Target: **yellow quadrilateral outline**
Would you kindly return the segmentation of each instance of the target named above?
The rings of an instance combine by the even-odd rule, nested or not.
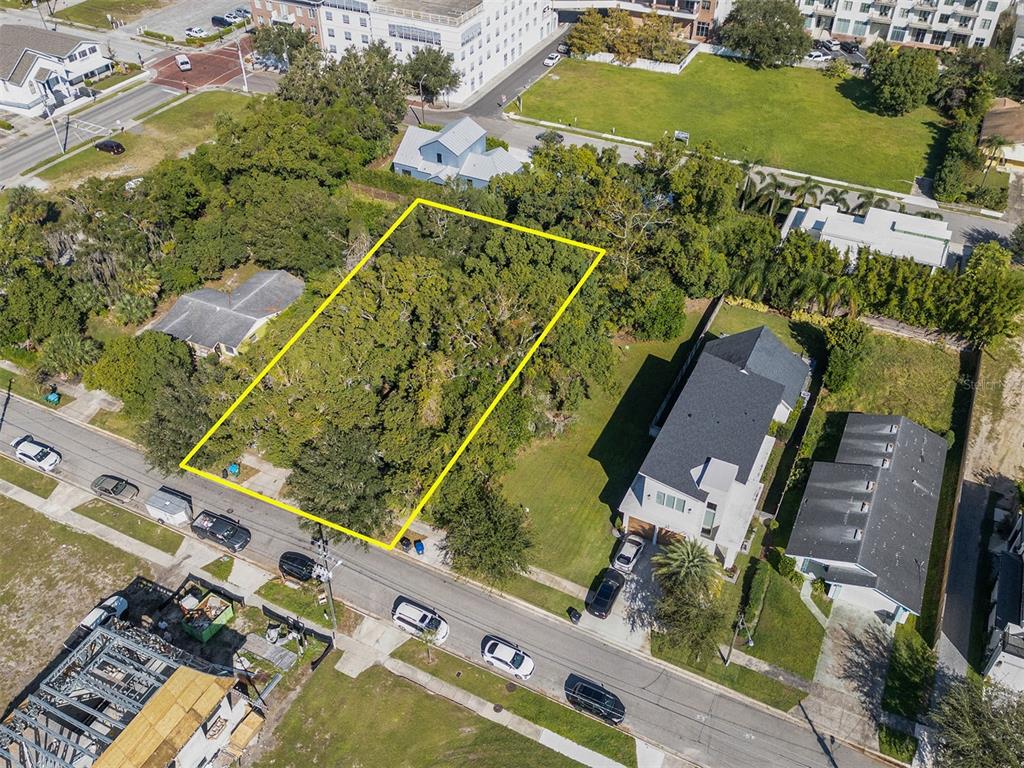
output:
[[[590,277],[606,253],[605,249],[541,231],[417,197],[405,210],[368,252],[316,309],[313,313],[180,462],[179,468],[216,483],[384,549],[392,550],[421,512],[498,404],[510,389],[542,343]],[[583,249],[596,254],[592,262],[478,420],[390,542],[386,542],[347,528],[283,502],[254,491],[217,475],[192,466],[188,463],[304,333],[419,204]]]

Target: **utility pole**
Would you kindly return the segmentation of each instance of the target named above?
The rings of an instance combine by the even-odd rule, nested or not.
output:
[[[424,73],[419,80],[418,87],[421,98],[421,124],[426,122],[425,115],[425,98],[423,88],[423,81],[428,74]]]
[[[328,540],[325,535],[322,524],[318,524],[318,536],[312,542],[321,558],[324,570],[324,574],[322,580],[325,586],[328,600],[329,616],[331,621],[332,633],[332,639],[337,631],[337,624],[333,593],[332,584],[332,573],[329,556]]]
[[[238,57],[243,80],[243,92],[248,93],[249,91],[246,71],[241,49],[241,38],[237,42]]]

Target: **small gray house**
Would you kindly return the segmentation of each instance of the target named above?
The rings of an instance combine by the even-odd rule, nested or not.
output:
[[[813,464],[786,552],[797,560],[797,567],[806,575],[825,579],[830,598],[891,615],[893,621],[904,622],[909,614],[920,614],[947,451],[946,440],[905,417],[851,413],[848,417],[834,462],[817,461]]]
[[[259,328],[302,296],[304,281],[281,270],[259,272],[230,292],[204,288],[181,296],[168,313],[154,324],[151,328],[187,342],[200,354],[206,355],[215,350],[230,356],[236,355],[242,343],[253,336]]]
[[[448,125],[440,131],[433,131],[414,126],[408,128],[395,155],[393,166],[396,173],[440,184],[452,178],[464,179],[475,187],[486,187],[492,177],[500,174],[515,173],[522,169],[522,163],[501,147],[486,151],[486,131],[467,116]]]

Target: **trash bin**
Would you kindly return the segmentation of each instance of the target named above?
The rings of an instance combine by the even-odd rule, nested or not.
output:
[[[425,551],[425,547],[422,540],[417,540],[414,544],[415,552],[416,550],[417,555],[423,555]]]
[[[573,607],[568,607],[567,612],[568,616],[572,624],[578,625],[582,616],[582,615],[578,610]]]

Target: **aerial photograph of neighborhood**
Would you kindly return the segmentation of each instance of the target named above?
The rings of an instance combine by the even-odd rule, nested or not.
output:
[[[0,768],[1024,768],[1024,0],[0,0]]]

